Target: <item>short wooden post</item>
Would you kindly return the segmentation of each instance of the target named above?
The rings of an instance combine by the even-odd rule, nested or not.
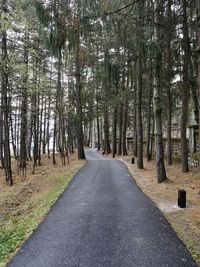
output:
[[[133,156],[132,158],[132,164],[136,163],[135,162],[135,158]]]
[[[178,192],[178,206],[181,208],[186,208],[186,191],[183,189],[179,189]]]

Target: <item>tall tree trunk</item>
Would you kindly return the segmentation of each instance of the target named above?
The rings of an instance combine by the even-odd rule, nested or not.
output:
[[[50,145],[51,137],[50,128],[51,112],[51,101],[52,95],[50,90],[48,93],[48,108],[47,123],[47,128],[46,132],[47,131],[46,135],[47,149],[48,155],[48,159],[50,159]],[[51,60],[51,65],[50,80],[50,89],[52,86],[52,71],[53,65]]]
[[[187,10],[187,0],[182,0],[183,16],[183,47],[184,55],[183,70],[183,74],[182,95],[182,103],[181,124],[181,150],[182,166],[182,170],[183,172],[187,172],[189,171],[188,158],[188,145],[187,140],[186,129],[188,117],[188,108],[189,88],[189,68],[188,70],[190,58],[189,47],[189,35],[188,31]]]
[[[99,151],[101,147],[101,141],[100,132],[100,128],[99,113],[99,104],[97,99],[97,150]]]
[[[3,65],[1,69],[1,85],[2,113],[2,120],[1,124],[2,128],[3,156],[4,163],[3,164],[5,171],[6,181],[9,185],[13,185],[13,181],[11,164],[10,143],[9,139],[10,135],[9,122],[9,102],[10,102],[8,98],[8,61],[7,40],[7,31],[3,27],[2,32],[2,41],[1,45],[2,53],[2,59]],[[8,11],[7,6],[7,2],[6,0],[2,0],[2,10],[6,16]]]
[[[82,112],[81,93],[81,83],[80,64],[80,31],[79,18],[77,18],[76,40],[76,110],[77,114],[76,119],[76,129],[77,141],[78,155],[78,159],[85,159],[84,146],[83,130],[82,123]]]
[[[130,55],[128,51],[127,71],[127,79],[125,93],[125,102],[123,118],[123,126],[122,143],[122,152],[123,156],[128,155],[127,148],[127,129],[128,113],[129,102],[128,99],[129,90],[130,74]]]
[[[171,134],[171,128],[172,114],[172,110],[171,105],[172,107],[171,96],[171,80],[172,74],[171,76],[172,70],[171,50],[171,49],[172,29],[171,31],[172,17],[172,12],[171,8],[172,4],[172,0],[168,0],[167,12],[168,20],[167,47],[167,159],[168,165],[172,165],[172,153]]]
[[[20,143],[20,153],[19,166],[23,176],[27,175],[26,174],[26,170],[27,152],[26,144],[27,138],[27,103],[28,99],[27,92],[28,72],[28,49],[27,45],[29,37],[28,32],[28,31],[26,28],[25,37],[24,57],[24,63],[25,69],[23,81],[22,91],[22,95],[21,114],[21,124]]]
[[[38,163],[40,167],[41,165],[41,156],[42,140],[42,126],[43,120],[44,104],[44,96],[42,91],[41,96],[41,109],[39,111],[39,138],[38,153]]]
[[[109,103],[108,105],[109,94],[111,90],[111,76],[110,61],[110,57],[108,48],[106,48],[104,52],[104,68],[105,76],[103,84],[104,88],[104,102],[103,106],[104,116],[104,152],[107,154],[111,153],[110,142],[110,133],[109,114]]]
[[[191,95],[193,103],[193,106],[194,118],[197,125],[199,122],[199,116],[198,97],[198,57],[193,50],[194,50],[194,46],[197,46],[198,48],[198,36],[195,37],[197,37],[196,41],[193,37],[193,35],[196,29],[196,33],[197,35],[199,30],[192,27],[194,17],[194,13],[195,11],[198,18],[198,13],[197,15],[198,10],[198,5],[199,1],[195,1],[197,8],[196,10],[194,10],[194,6],[191,4],[188,5],[188,10],[189,8],[188,15],[188,21],[190,36],[189,50],[190,54],[189,71],[189,77],[190,83]],[[194,147],[194,153],[196,149],[196,144]],[[190,0],[189,3],[191,2]]]
[[[30,128],[29,132],[28,145],[27,154],[28,152],[28,159],[31,160],[32,160],[32,150],[31,152],[32,148],[33,133],[34,125],[34,94],[36,94],[32,92],[31,95],[31,107],[30,122]]]
[[[138,26],[138,34],[137,39],[138,37],[138,41],[137,45],[138,45],[137,51],[138,49],[137,66],[138,70],[137,83],[137,165],[139,169],[143,169],[143,136],[142,117],[142,104],[143,76],[143,33],[142,35],[143,20],[144,0],[140,0],[138,6],[139,17]]]
[[[199,115],[199,166],[200,164],[200,1],[197,1],[197,36],[198,44],[197,48],[198,62],[198,99]]]
[[[60,104],[61,98],[61,70],[62,58],[61,47],[59,47],[58,50],[58,65],[57,80],[56,97],[56,101],[54,119],[54,127],[53,144],[53,154],[52,158],[53,162],[53,165],[56,165],[56,145],[59,143],[56,141],[59,141],[60,128],[61,118],[61,102]]]
[[[108,107],[104,108],[104,149],[106,154],[110,154],[111,152],[110,143],[109,128],[109,123],[108,112],[107,108]]]
[[[21,118],[20,111],[20,102],[17,98],[17,113],[16,128],[16,145],[17,155],[17,159],[19,159],[20,143],[20,116]]]
[[[116,141],[117,135],[117,107],[114,108],[113,121],[113,129],[112,144],[112,154],[113,158],[115,157],[117,150],[117,139]]]
[[[50,132],[50,126],[51,110],[51,95],[49,92],[48,99],[48,105],[47,124],[46,133],[46,137],[47,149],[48,157],[50,160],[50,141],[51,137]]]
[[[55,112],[54,117],[54,123],[53,138],[53,144],[52,159],[53,165],[56,165],[56,143],[57,129],[57,115]]]
[[[153,88],[153,68],[152,55],[150,58],[150,63],[149,84],[149,88],[148,105],[148,113],[147,130],[146,154],[147,161],[150,161],[151,159],[150,147],[151,139],[151,128],[152,110],[152,106]]]
[[[152,129],[151,136],[150,151],[150,161],[152,159],[153,153],[154,138],[154,134],[155,126],[154,114],[152,114]]]
[[[133,99],[134,103],[133,114],[133,156],[137,157],[137,74],[136,65],[135,63],[134,72],[134,86]]]
[[[43,130],[42,145],[42,153],[45,154],[46,154],[46,143],[47,145],[46,139],[46,135],[47,135],[46,131],[47,127],[46,129],[47,125],[47,100],[45,95],[44,111],[44,121]]]
[[[123,125],[123,109],[124,105],[123,104],[123,100],[121,100],[122,102],[120,106],[119,115],[119,131],[118,146],[118,153],[116,154],[121,155],[122,151],[122,141]]]
[[[127,138],[126,133],[127,135],[127,128],[128,112],[128,99],[127,101],[126,99],[124,108],[123,121],[123,126],[122,141],[122,152],[123,156],[128,155],[127,148],[127,143],[126,145]]]
[[[34,72],[34,85],[35,89],[33,95],[33,132],[34,139],[33,146],[33,175],[35,172],[35,167],[37,166],[38,162],[38,133],[39,113],[38,115],[39,104],[38,99],[39,101],[38,83],[39,84],[38,78],[38,74],[40,71],[39,63],[37,57],[36,60]],[[39,45],[38,46],[39,48]]]
[[[100,138],[103,145],[103,118],[104,117],[100,116]]]
[[[90,147],[90,145],[93,143],[91,143],[92,129],[92,116],[91,112],[93,111],[90,111],[89,127],[89,131],[88,136],[87,146]]]
[[[66,165],[66,154],[67,152],[65,148],[66,148],[66,126],[64,114],[64,107],[62,103],[61,108],[62,106],[60,117],[60,152],[62,161],[62,165]],[[62,89],[61,91],[61,98],[60,100],[61,102],[64,97],[64,94]]]
[[[157,50],[156,59],[156,74],[155,72],[156,78],[156,83],[154,87],[154,108],[155,124],[155,128],[156,150],[156,156],[157,178],[157,182],[160,183],[166,180],[167,178],[165,169],[164,158],[163,142],[162,135],[162,112],[160,92],[161,88],[161,78],[162,58],[162,54],[160,46]],[[156,4],[156,32],[157,44],[161,43],[160,42],[160,25],[159,27],[160,18],[162,14],[162,5],[161,1],[163,0],[158,0]]]
[[[12,113],[10,113],[10,126],[11,138],[12,146],[15,160],[16,158],[17,160],[17,156],[16,145],[15,141],[16,137],[15,139],[15,135],[16,123],[14,126],[13,123]],[[16,117],[16,113],[14,116]],[[1,118],[1,114],[0,116]]]
[[[199,116],[198,101],[198,81],[196,81],[196,75],[198,67],[198,63],[197,65],[195,61],[193,64],[192,59],[191,47],[189,44],[190,54],[189,72],[190,85],[191,89],[191,94],[193,102],[194,117],[197,124],[198,124],[199,120]]]
[[[2,93],[1,95],[1,101],[0,116],[0,153],[1,167],[3,170],[4,166],[3,151],[3,130],[2,132],[3,128],[3,119],[2,104],[3,104],[2,97]]]

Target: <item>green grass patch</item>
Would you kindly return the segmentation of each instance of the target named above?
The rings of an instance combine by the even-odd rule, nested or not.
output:
[[[195,240],[191,239],[192,233],[190,236],[190,233],[184,229],[185,228],[180,226],[182,225],[174,225],[174,221],[173,216],[170,215],[165,213],[165,215],[167,219],[171,225],[173,229],[174,229],[178,236],[183,242],[192,256],[194,260],[195,260],[199,267],[200,265],[200,254],[198,242],[195,242]]]
[[[25,215],[20,215],[13,217],[15,218],[10,217],[7,221],[0,221],[0,267],[5,266],[6,260],[21,246],[25,239],[29,237],[33,231],[39,224],[42,220],[48,213],[51,207],[65,189],[68,184],[71,180],[74,175],[83,165],[85,161],[79,161],[74,167],[65,174],[57,177],[49,177],[49,179],[56,179],[55,186],[46,193],[42,195],[39,199],[35,200],[30,203],[30,212],[24,216]]]
[[[188,235],[184,230],[180,229],[179,228],[177,233],[179,237],[185,244],[187,248],[191,254],[194,260],[198,263],[200,263],[200,252],[195,243],[194,240],[191,240]]]

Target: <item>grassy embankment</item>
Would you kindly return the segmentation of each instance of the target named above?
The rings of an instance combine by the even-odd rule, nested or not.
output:
[[[36,175],[31,175],[31,171],[30,169],[25,182],[20,181],[19,177],[15,180],[15,184],[13,187],[9,187],[3,184],[2,176],[0,182],[1,186],[0,199],[0,266],[5,266],[6,261],[14,254],[24,241],[24,240],[30,236],[33,231],[48,213],[51,207],[52,206],[69,183],[74,175],[83,165],[85,161],[77,161],[75,155],[73,155],[70,164],[66,166],[57,165],[52,167],[51,163],[46,160],[44,166],[38,169]]]

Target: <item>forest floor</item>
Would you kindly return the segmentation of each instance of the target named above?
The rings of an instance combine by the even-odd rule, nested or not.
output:
[[[23,182],[18,174],[17,167],[17,162],[13,160],[13,166],[14,186],[10,187],[6,185],[3,170],[0,170],[0,266],[5,266],[5,260],[9,258],[23,242],[32,232],[38,225],[48,212],[53,203],[57,200],[58,196],[62,193],[73,176],[83,165],[85,161],[78,161],[76,153],[70,156],[69,165],[63,166],[59,157],[57,159],[57,165],[52,165],[52,161],[47,158],[47,156],[42,157],[42,166],[37,167],[33,176],[32,171],[32,165],[30,162],[27,169],[27,178]]]
[[[176,162],[173,166],[167,166],[166,168],[168,179],[165,183],[158,184],[156,180],[156,175],[155,160],[149,161],[151,162],[144,161],[144,169],[140,171],[137,167],[137,164],[131,164],[131,155],[127,156],[118,156],[115,158],[124,162],[133,176],[137,184],[141,189],[156,205],[163,213],[179,237],[185,244],[200,267],[200,173],[199,169],[193,169],[188,173],[182,173],[180,163]],[[185,189],[187,193],[187,209],[180,209],[177,205],[177,201],[178,189]],[[112,154],[107,157],[111,158]]]

